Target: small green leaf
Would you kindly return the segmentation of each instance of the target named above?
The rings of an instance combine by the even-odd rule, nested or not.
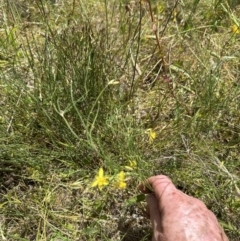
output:
[[[139,195],[132,197],[127,200],[126,201],[126,205],[128,206],[135,205],[137,203],[141,202],[145,200],[145,195],[143,194],[139,194]]]

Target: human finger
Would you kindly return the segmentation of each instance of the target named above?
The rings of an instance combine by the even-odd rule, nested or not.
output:
[[[157,199],[160,200],[161,197],[166,188],[170,187],[175,189],[175,187],[172,182],[167,176],[163,175],[156,175],[158,176],[153,176],[149,178],[143,183],[139,185],[139,190],[143,193],[147,194],[148,193],[155,193]]]
[[[158,202],[156,197],[154,194],[150,194],[146,196],[146,200],[148,205],[148,209],[152,226],[153,230],[153,234],[152,241],[160,241],[161,239],[161,214],[160,214]]]

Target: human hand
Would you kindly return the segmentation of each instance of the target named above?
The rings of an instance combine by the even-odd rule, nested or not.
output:
[[[152,241],[229,241],[227,237],[214,214],[208,209],[202,201],[193,197],[189,196],[178,190],[167,176],[161,175],[154,176],[147,179],[147,185],[141,184],[139,188],[144,193],[148,193],[146,199],[148,206],[148,210],[153,229],[153,234]],[[148,187],[152,188],[153,192],[148,188]]]

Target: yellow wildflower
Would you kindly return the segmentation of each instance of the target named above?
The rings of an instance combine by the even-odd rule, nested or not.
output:
[[[109,184],[108,180],[109,178],[108,176],[104,176],[104,173],[103,168],[100,168],[98,174],[99,175],[96,175],[94,182],[90,185],[93,187],[98,186],[99,190],[102,190],[102,187],[107,185]]]
[[[130,161],[132,160],[129,161],[129,166],[125,166],[126,169],[131,171],[137,167],[137,162],[134,160]]]
[[[173,12],[173,22],[176,23],[177,23],[177,17],[178,13],[176,9],[174,9]]]
[[[125,178],[125,174],[122,170],[118,175],[117,173],[117,178],[116,183],[115,183],[117,187],[121,189],[125,189],[127,184],[126,185]]]
[[[156,138],[156,132],[154,132],[150,127],[149,132],[149,143],[152,144],[154,139]]]
[[[233,26],[232,24],[231,31],[236,34],[240,33],[240,30],[238,25],[234,24]]]

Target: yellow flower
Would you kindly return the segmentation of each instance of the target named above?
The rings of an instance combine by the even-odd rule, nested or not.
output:
[[[152,144],[154,139],[156,138],[156,132],[154,132],[150,127],[149,132],[149,143]]]
[[[103,168],[100,168],[98,174],[95,178],[94,182],[90,185],[93,187],[98,186],[99,190],[102,190],[102,187],[107,185],[109,184],[108,180],[109,178],[108,176],[104,176],[104,173]]]
[[[232,24],[231,30],[232,32],[237,34],[240,33],[240,29],[239,29],[238,25],[234,24],[233,26]]]
[[[121,189],[125,189],[127,184],[126,185],[125,178],[125,174],[122,170],[118,175],[117,173],[117,178],[116,183],[115,183],[117,187]]]
[[[129,166],[125,166],[126,169],[131,171],[137,167],[137,163],[135,160],[131,161],[130,159],[129,164]]]

